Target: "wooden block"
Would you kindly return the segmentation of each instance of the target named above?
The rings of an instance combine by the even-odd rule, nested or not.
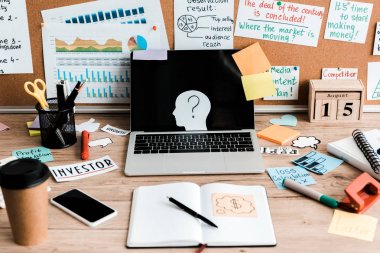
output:
[[[316,100],[315,102],[315,106],[314,110],[315,112],[314,119],[317,120],[336,120],[337,118],[337,100]]]
[[[338,100],[337,119],[338,120],[357,120],[359,119],[360,111],[360,100],[358,99],[356,100]]]

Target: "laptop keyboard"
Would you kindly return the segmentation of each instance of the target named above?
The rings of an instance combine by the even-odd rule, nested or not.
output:
[[[206,152],[253,152],[254,150],[250,132],[241,132],[237,133],[207,133],[165,134],[142,134],[136,135],[136,138],[134,150],[134,154],[168,153],[183,153]]]

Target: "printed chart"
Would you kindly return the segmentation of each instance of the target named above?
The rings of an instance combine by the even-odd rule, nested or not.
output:
[[[150,45],[160,48],[160,33],[151,32],[150,26],[146,25],[100,24],[95,25],[91,24],[85,24],[78,26],[68,26],[64,24],[46,24],[43,29],[44,55],[47,85],[48,97],[56,97],[55,84],[60,80],[66,80],[71,90],[78,81],[87,81],[80,92],[76,101],[78,103],[130,103],[130,52],[136,50],[143,50],[148,49]],[[105,31],[100,35],[97,31],[99,30]]]

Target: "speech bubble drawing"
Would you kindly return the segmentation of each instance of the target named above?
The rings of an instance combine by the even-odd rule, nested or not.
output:
[[[88,143],[89,147],[93,147],[100,146],[103,148],[113,143],[111,139],[109,138],[102,138],[104,139],[100,139],[92,141],[91,141]]]
[[[318,148],[317,144],[321,143],[321,141],[315,137],[313,136],[299,136],[297,140],[293,140],[292,145],[294,147],[303,148],[310,147],[316,149]]]

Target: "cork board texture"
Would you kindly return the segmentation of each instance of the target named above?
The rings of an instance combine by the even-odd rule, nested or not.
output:
[[[267,56],[273,66],[300,66],[300,76],[299,99],[288,101],[269,101],[257,100],[255,104],[268,105],[306,105],[308,102],[308,80],[313,79],[320,79],[322,68],[330,67],[353,68],[358,68],[359,72],[358,77],[366,86],[367,80],[367,66],[368,62],[373,62],[380,61],[380,56],[372,56],[374,38],[376,26],[376,22],[380,20],[380,3],[375,0],[355,0],[359,2],[374,3],[373,8],[365,44],[326,40],[323,38],[325,30],[330,1],[326,0],[292,0],[287,2],[305,4],[325,7],[325,11],[320,33],[318,47],[311,47],[275,42],[239,37],[234,37],[234,47],[239,49],[247,46],[255,42],[259,42]],[[41,27],[42,19],[41,14],[41,10],[81,3],[90,1],[84,0],[67,0],[63,1],[57,0],[26,0],[31,45],[34,71],[33,74],[14,74],[0,75],[0,106],[27,106],[35,104],[35,100],[30,96],[26,96],[23,87],[24,82],[38,78],[44,78],[44,69],[42,48]],[[170,47],[174,49],[174,17],[173,8],[174,4],[173,0],[161,0],[162,9]],[[365,101],[365,104],[380,105],[380,100],[376,101]],[[235,21],[238,8],[239,1],[235,0]]]

